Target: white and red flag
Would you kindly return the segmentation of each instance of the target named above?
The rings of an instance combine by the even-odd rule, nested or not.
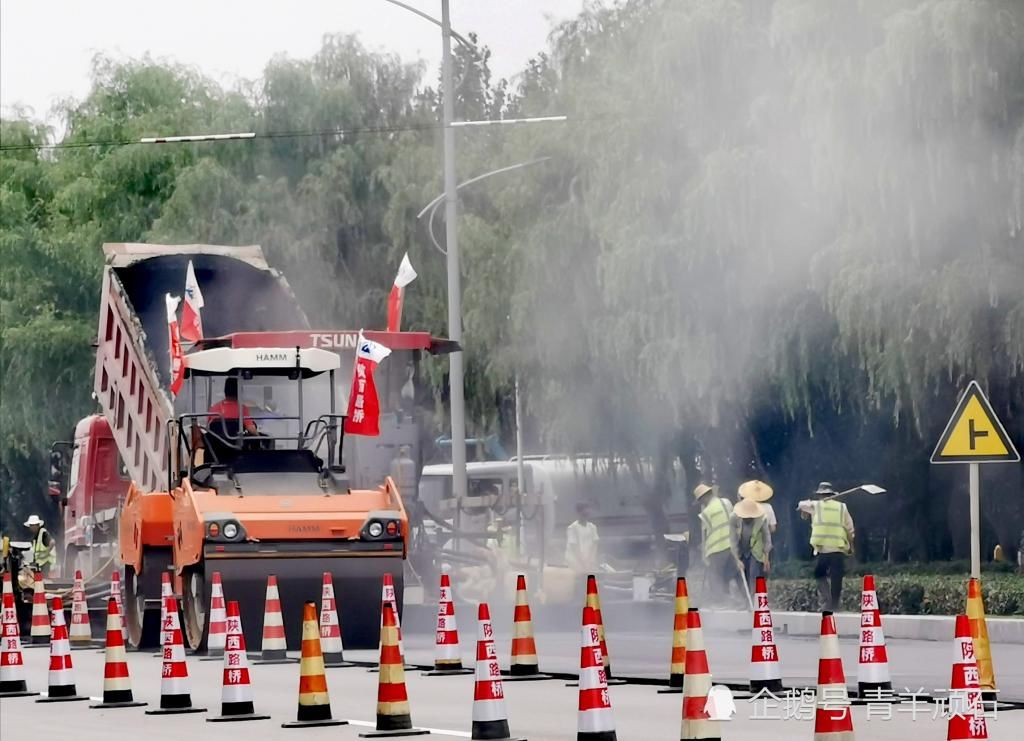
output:
[[[379,423],[380,407],[373,374],[378,364],[390,354],[391,350],[383,345],[366,339],[360,330],[358,341],[352,385],[350,392],[347,414],[344,425],[344,431],[348,434],[371,436],[379,436],[380,428]]]
[[[388,299],[388,309],[387,332],[398,332],[400,329],[405,287],[417,278],[417,274],[413,268],[407,253],[403,257]]]
[[[191,259],[188,264],[184,293],[184,304],[180,332],[182,338],[193,343],[203,340],[203,333],[201,311],[204,305],[204,299],[197,280]]]
[[[181,299],[165,293],[168,326],[169,330],[170,382],[170,389],[172,396],[176,396],[180,391],[184,381],[185,369],[184,355],[182,349],[177,316],[177,309]]]

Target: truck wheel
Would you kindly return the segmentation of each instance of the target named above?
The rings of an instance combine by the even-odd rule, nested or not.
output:
[[[203,565],[199,564],[185,572],[182,608],[185,638],[190,648],[195,651],[200,651],[205,648],[207,625],[207,611],[206,606],[209,600],[209,593]]]

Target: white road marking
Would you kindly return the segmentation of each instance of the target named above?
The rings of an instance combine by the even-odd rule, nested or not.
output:
[[[471,738],[471,733],[461,731],[430,728],[423,726],[415,726],[429,731],[433,734],[445,735],[463,738]],[[348,723],[355,726],[374,728],[376,727],[376,722],[348,719]]]

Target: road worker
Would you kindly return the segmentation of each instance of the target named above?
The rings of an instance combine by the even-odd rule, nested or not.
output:
[[[591,506],[585,502],[579,502],[577,506],[577,519],[567,527],[565,558],[567,565],[578,575],[585,575],[594,573],[598,565],[598,552],[599,536],[597,527],[591,520]]]
[[[733,548],[737,553],[743,568],[743,574],[747,580],[750,592],[755,592],[756,578],[767,576],[770,569],[770,555],[772,548],[772,534],[766,511],[763,504],[742,496],[734,507],[730,520],[730,534],[733,540]]]
[[[240,403],[238,399],[238,381],[236,377],[230,376],[225,379],[224,386],[224,398],[210,407],[208,413],[208,421],[211,425],[217,418],[227,421],[233,420],[237,423],[239,419],[244,418],[244,432],[254,435],[258,433],[256,423],[251,417],[251,410],[245,405]],[[235,436],[228,432],[229,436]]]
[[[728,603],[730,595],[730,582],[737,577],[740,566],[737,553],[733,549],[732,539],[730,535],[730,519],[733,509],[732,505],[728,500],[718,496],[717,489],[701,482],[694,490],[693,494],[700,509],[699,517],[702,529],[703,555],[710,595],[709,603]]]
[[[33,514],[23,525],[29,529],[31,536],[34,568],[42,572],[44,577],[48,577],[52,568],[57,564],[56,542],[46,529],[43,520],[37,515]]]
[[[852,553],[855,533],[854,524],[846,504],[835,499],[836,492],[830,482],[821,482],[815,491],[813,500],[803,500],[797,505],[802,517],[811,520],[811,530],[810,543],[813,548],[816,559],[814,574],[817,584],[822,610],[837,611],[840,602],[846,557]]]

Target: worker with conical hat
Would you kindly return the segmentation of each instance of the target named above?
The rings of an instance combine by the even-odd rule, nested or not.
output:
[[[737,553],[743,568],[743,573],[748,582],[750,591],[754,593],[757,577],[767,577],[770,567],[770,555],[772,548],[772,534],[764,504],[742,496],[734,507],[730,520],[730,533],[733,540],[733,546]]]
[[[837,611],[840,602],[846,557],[852,553],[855,533],[854,524],[846,504],[836,499],[836,493],[831,483],[825,481],[820,483],[814,493],[814,499],[799,501],[798,508],[802,517],[811,520],[810,544],[814,550],[816,561],[814,572],[823,611]]]
[[[700,511],[699,517],[701,524],[703,548],[703,558],[708,577],[708,584],[710,588],[708,603],[724,604],[729,602],[731,581],[736,577],[739,566],[738,556],[733,547],[733,540],[730,534],[730,520],[733,510],[732,504],[726,499],[719,496],[716,488],[703,483],[695,487],[693,494]]]
[[[759,480],[752,480],[746,482],[740,486],[738,491],[740,499],[748,499],[760,504],[765,512],[770,530],[774,534],[777,528],[777,518],[773,508],[769,501],[773,496],[774,492],[771,486]]]
[[[56,543],[45,527],[44,521],[37,515],[33,513],[23,525],[29,529],[32,538],[33,568],[41,572],[45,578],[49,575],[51,569],[56,565],[57,557]]]

